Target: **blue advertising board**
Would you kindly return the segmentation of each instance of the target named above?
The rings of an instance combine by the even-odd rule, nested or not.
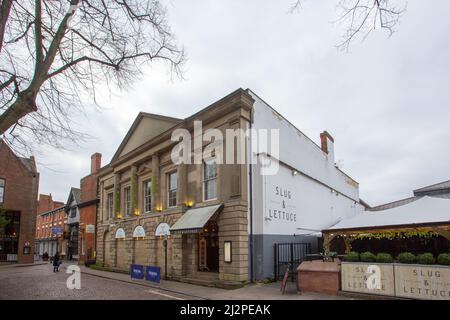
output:
[[[144,266],[140,265],[137,265],[133,264],[129,267],[131,268],[130,273],[132,279],[144,279]]]
[[[146,269],[146,280],[149,281],[153,282],[160,283],[161,275],[160,271],[160,267],[152,266],[147,266]]]
[[[63,227],[52,227],[51,232],[52,230],[52,235],[56,235],[61,234],[63,233],[64,229]]]

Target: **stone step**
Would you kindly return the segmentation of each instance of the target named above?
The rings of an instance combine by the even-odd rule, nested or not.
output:
[[[200,272],[187,276],[190,278],[206,279],[211,280],[219,280],[219,274],[217,273],[207,273]]]
[[[191,278],[180,278],[180,281],[196,285],[207,286],[213,287],[216,285],[214,280],[207,279]]]

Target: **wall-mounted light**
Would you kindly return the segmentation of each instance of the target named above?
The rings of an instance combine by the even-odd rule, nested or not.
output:
[[[185,203],[186,207],[193,207],[194,203],[192,200],[187,201]]]
[[[120,213],[117,213],[116,215],[117,219],[122,219],[123,217],[124,216]]]
[[[160,205],[156,206],[156,210],[157,212],[161,212],[162,211],[162,207],[163,206]]]
[[[293,177],[294,176],[298,175],[298,171],[297,170],[293,170],[292,173]]]
[[[137,207],[134,211],[134,215],[137,216],[141,215],[140,214],[140,212],[138,208]]]
[[[224,262],[227,263],[231,263],[232,261],[232,242],[230,241],[225,241],[224,244]]]

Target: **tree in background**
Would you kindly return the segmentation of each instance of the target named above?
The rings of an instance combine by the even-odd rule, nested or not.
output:
[[[83,138],[83,134],[74,130],[71,125],[70,114],[83,111],[82,96],[88,92],[95,102],[95,93],[99,85],[114,85],[120,89],[126,88],[140,77],[143,66],[156,61],[162,61],[169,65],[173,75],[181,75],[181,66],[185,59],[183,49],[178,46],[168,25],[166,10],[158,0],[21,0],[1,0],[0,17],[0,137],[17,151],[19,147],[23,153],[30,151],[30,141],[61,147],[67,139],[76,142]]]
[[[6,213],[2,206],[0,206],[0,230],[7,226],[10,222],[10,220],[5,217],[5,213]]]
[[[350,43],[359,38],[363,40],[368,37],[371,32],[376,29],[386,30],[389,36],[393,34],[397,25],[399,24],[400,18],[406,10],[406,6],[401,7],[399,4],[401,0],[339,0],[338,5],[338,16],[335,22],[343,26],[345,31],[342,39],[337,45],[338,49],[348,50]],[[292,5],[290,9],[291,12],[298,10],[302,5],[305,0],[296,0]]]

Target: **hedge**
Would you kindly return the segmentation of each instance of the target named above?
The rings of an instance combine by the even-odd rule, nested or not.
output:
[[[373,253],[369,252],[365,252],[360,254],[360,260],[363,262],[374,262],[376,261],[376,257]]]
[[[403,252],[398,255],[398,261],[401,263],[409,264],[413,264],[416,263],[417,259],[417,257],[413,254],[409,252]]]

